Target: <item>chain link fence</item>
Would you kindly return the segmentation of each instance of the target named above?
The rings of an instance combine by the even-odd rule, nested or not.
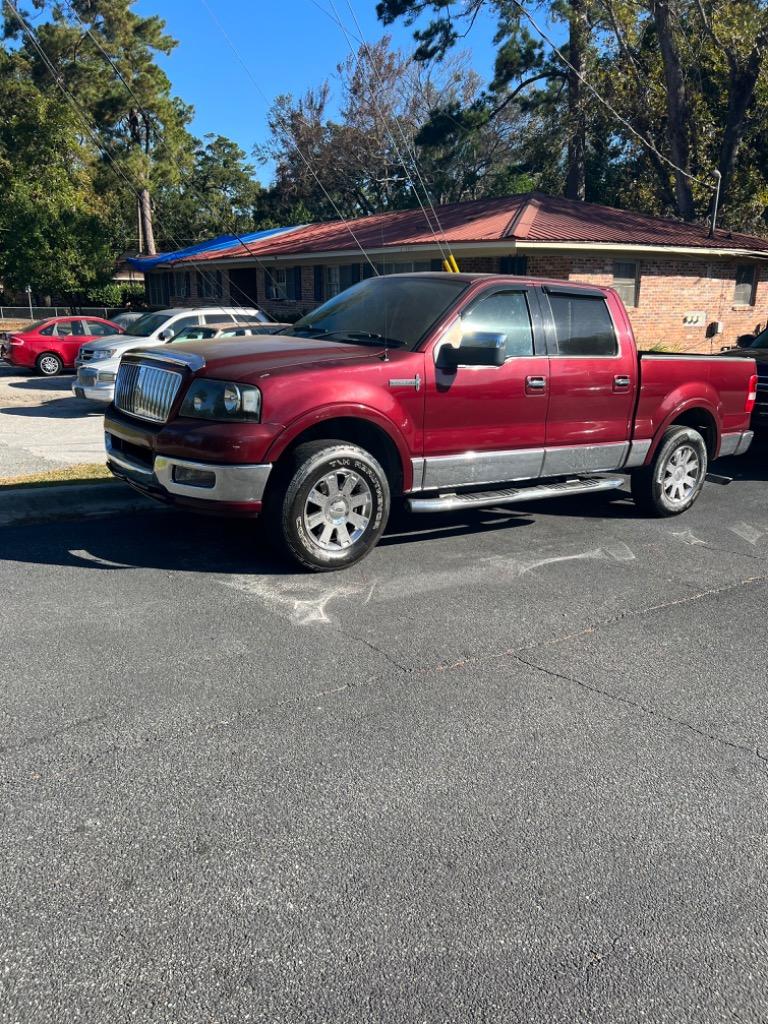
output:
[[[8,306],[0,305],[0,320],[23,320],[30,321],[62,316],[96,316],[107,319],[125,310],[121,308],[74,306],[49,306],[41,307],[35,306],[31,307],[27,306]]]

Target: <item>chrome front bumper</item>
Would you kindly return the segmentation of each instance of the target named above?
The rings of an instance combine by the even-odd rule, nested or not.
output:
[[[202,501],[247,504],[262,502],[272,464],[227,465],[205,463],[160,455],[154,456],[152,469],[113,448],[110,433],[105,433],[105,442],[108,464],[113,464],[120,473],[140,486],[153,490],[161,490],[170,495]],[[202,486],[176,481],[174,470],[178,468],[215,475],[213,486]]]

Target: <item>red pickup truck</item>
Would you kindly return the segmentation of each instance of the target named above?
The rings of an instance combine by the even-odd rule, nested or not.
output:
[[[172,350],[135,350],[124,355],[105,423],[108,464],[113,473],[160,500],[228,515],[265,515],[275,536],[302,566],[319,572],[354,564],[374,547],[386,524],[392,501],[402,497],[414,513],[508,504],[617,488],[630,473],[634,500],[652,514],[667,516],[683,512],[697,500],[712,458],[745,452],[751,442],[750,415],[756,398],[755,362],[743,358],[638,354],[626,311],[614,290],[564,282],[481,275],[433,273],[369,278],[336,296],[280,334],[227,341],[189,343]]]

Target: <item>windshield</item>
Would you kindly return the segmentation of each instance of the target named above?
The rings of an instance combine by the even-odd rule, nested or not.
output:
[[[745,348],[762,349],[768,348],[768,328],[760,332]]]
[[[444,278],[434,276],[396,275],[367,279],[342,292],[302,318],[291,328],[279,333],[311,337],[332,336],[333,340],[364,345],[388,345],[414,350],[433,325],[447,310],[467,287],[466,281],[452,279],[447,273]]]
[[[218,334],[220,329],[211,327],[190,327],[183,330],[173,338],[173,343],[186,340],[198,340],[214,338]]]
[[[171,319],[171,315],[164,313],[147,313],[132,323],[127,326],[125,333],[127,335],[141,337],[148,337],[161,327]]]

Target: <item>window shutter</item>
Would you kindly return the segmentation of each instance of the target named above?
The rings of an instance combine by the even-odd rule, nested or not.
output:
[[[300,301],[302,296],[302,269],[300,265],[293,268],[293,284],[291,297],[295,300]]]
[[[374,269],[372,265],[367,260],[362,266],[362,279],[368,279],[374,276]]]
[[[320,265],[315,265],[313,269],[314,283],[314,297],[315,301],[322,302],[324,299],[324,268]]]
[[[430,269],[433,271],[442,271],[443,267],[442,266],[442,261],[439,259],[432,259],[430,262]]]

